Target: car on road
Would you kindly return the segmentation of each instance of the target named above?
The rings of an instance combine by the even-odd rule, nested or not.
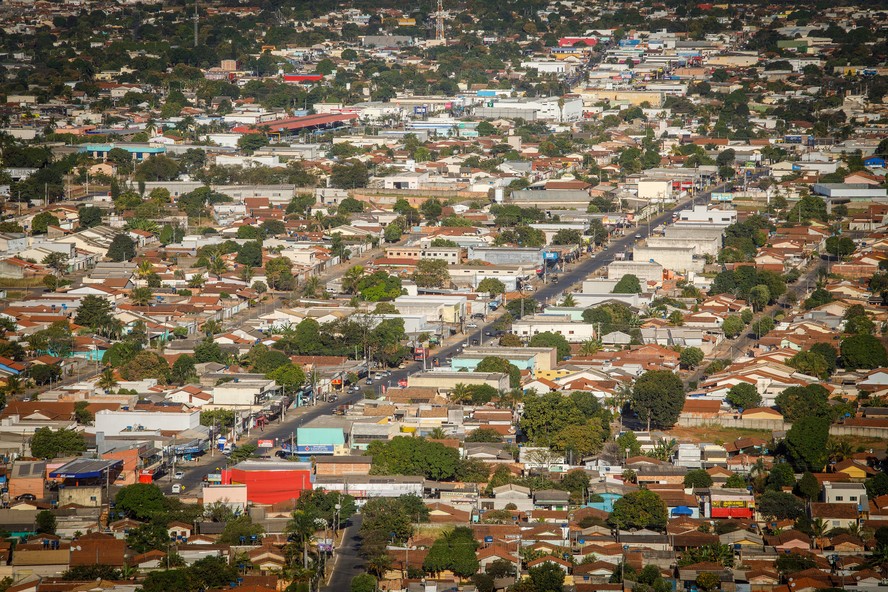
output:
[[[479,344],[479,340],[477,339],[472,339],[472,345],[475,346]]]
[[[489,330],[485,330],[484,332],[484,336],[488,337],[492,337],[493,336],[493,332]]]
[[[183,485],[177,483],[172,486],[172,493],[175,494],[179,494],[183,492]]]
[[[471,318],[476,319],[483,320],[485,316],[483,313],[475,313],[471,315]]]
[[[477,323],[469,322],[471,323],[467,323],[466,326],[467,328],[471,328],[473,329],[478,328],[478,327]]]
[[[639,234],[636,234],[634,238],[636,239],[634,240],[641,240],[642,238],[643,237]]]
[[[374,374],[373,379],[376,380],[380,380],[384,378],[385,376],[385,374],[381,372],[378,372]]]
[[[374,378],[368,377],[365,382],[365,384],[370,385],[374,384],[373,383],[373,379]]]
[[[181,480],[184,476],[184,472],[180,470],[174,473],[174,479],[179,480]]]

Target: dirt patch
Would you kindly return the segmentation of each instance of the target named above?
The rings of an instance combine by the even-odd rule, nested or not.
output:
[[[771,432],[767,430],[761,430],[738,428],[729,428],[718,426],[708,426],[682,427],[678,427],[666,432],[668,436],[674,438],[679,442],[706,442],[720,444],[728,443],[743,437],[756,437],[768,440],[771,438]]]

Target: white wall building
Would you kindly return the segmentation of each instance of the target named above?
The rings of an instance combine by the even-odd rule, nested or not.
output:
[[[132,411],[122,411],[100,410],[95,415],[95,431],[104,433],[106,437],[110,437],[147,431],[166,431],[177,432],[197,428],[200,424],[200,411],[186,412],[163,412],[136,410]]]

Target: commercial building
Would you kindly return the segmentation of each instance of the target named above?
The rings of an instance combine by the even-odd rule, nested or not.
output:
[[[222,470],[222,485],[241,484],[246,485],[248,502],[258,504],[273,504],[290,500],[297,500],[303,491],[312,489],[311,476],[311,464],[307,462],[249,460],[240,463],[229,469]]]
[[[520,337],[527,338],[540,333],[549,332],[561,335],[570,343],[580,343],[594,338],[594,330],[593,325],[574,321],[570,315],[557,316],[553,315],[533,315],[524,317],[512,323],[512,332]]]

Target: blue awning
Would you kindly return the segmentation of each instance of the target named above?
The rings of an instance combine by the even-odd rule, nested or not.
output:
[[[693,516],[693,511],[689,507],[685,506],[679,506],[672,509],[671,514],[674,516]]]
[[[71,479],[86,479],[104,477],[107,471],[118,471],[122,469],[123,465],[123,460],[105,460],[83,459],[76,459],[60,467],[49,474],[50,478]]]

